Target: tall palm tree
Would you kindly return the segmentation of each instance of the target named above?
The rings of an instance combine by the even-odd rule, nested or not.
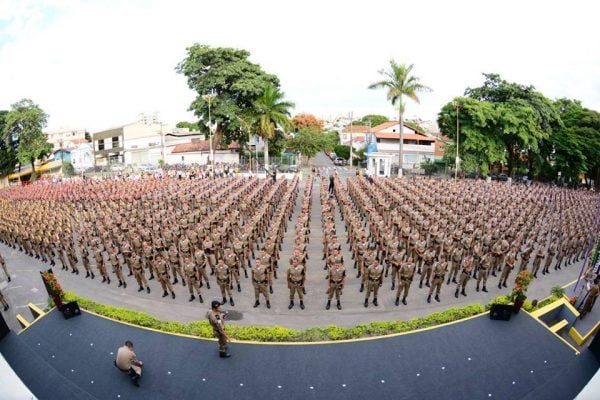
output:
[[[269,82],[265,86],[262,94],[254,101],[254,107],[258,114],[258,127],[257,131],[258,135],[262,137],[265,143],[264,156],[265,166],[269,166],[268,147],[268,140],[274,138],[276,128],[287,128],[291,126],[289,117],[290,113],[289,109],[295,107],[295,103],[284,100],[285,95],[279,89]]]
[[[399,116],[399,165],[398,176],[402,178],[403,158],[403,117],[405,105],[403,102],[403,95],[419,103],[419,99],[416,93],[432,91],[432,89],[420,83],[420,78],[411,75],[413,65],[399,64],[392,59],[388,70],[381,69],[378,73],[386,78],[369,86],[369,89],[387,88],[387,99],[391,101],[392,105],[398,104]]]

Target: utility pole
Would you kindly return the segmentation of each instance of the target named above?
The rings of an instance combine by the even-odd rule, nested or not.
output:
[[[206,124],[209,130],[210,135],[209,140],[210,151],[211,163],[213,174],[215,173],[214,164],[213,136],[216,131],[217,125],[216,121],[214,124],[211,121],[211,104],[216,95],[213,89],[211,92],[202,96],[203,100],[208,101],[208,121]]]
[[[353,134],[352,130],[353,124],[353,112],[351,111],[349,115],[350,117],[350,130],[349,128],[350,136],[350,166],[352,166],[353,154]]]

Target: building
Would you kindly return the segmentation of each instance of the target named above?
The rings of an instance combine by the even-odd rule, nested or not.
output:
[[[71,163],[73,167],[76,172],[81,172],[86,170],[94,166],[93,160],[94,158],[93,146],[92,143],[83,143],[71,150]]]
[[[76,147],[80,144],[90,141],[90,136],[86,129],[73,129],[61,128],[61,129],[50,131],[45,132],[48,137],[48,142],[53,145],[53,150],[61,149],[71,149]]]
[[[164,133],[168,132],[169,128],[158,120],[157,114],[140,114],[137,121],[132,123],[102,131],[93,134],[94,165],[101,166],[112,164],[125,164],[130,165],[153,164],[157,164],[159,160],[164,159]]]
[[[397,171],[399,156],[399,123],[394,121],[389,121],[372,128],[369,137],[369,145],[367,151],[367,173],[371,175],[390,176],[393,172]],[[442,141],[440,137],[435,135],[419,132],[404,123],[403,136],[403,169],[406,170],[420,169],[420,165],[427,160],[433,161],[443,157]]]
[[[200,164],[202,165],[211,163],[210,156],[210,140],[200,140],[194,142],[179,144],[175,145],[166,158],[167,164]],[[214,148],[214,163],[239,163],[239,154],[240,146],[238,142],[233,142],[227,146],[217,145]]]
[[[369,126],[361,125],[348,125],[341,130],[340,137],[340,144],[345,145],[350,145],[351,142],[355,150],[362,148],[367,142],[371,129]]]

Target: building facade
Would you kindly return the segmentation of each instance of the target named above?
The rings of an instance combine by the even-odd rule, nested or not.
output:
[[[53,145],[53,150],[62,149],[71,149],[76,147],[83,142],[87,142],[90,137],[89,133],[84,129],[73,129],[61,128],[61,129],[44,132],[48,135],[48,142]]]
[[[367,151],[367,173],[371,175],[385,176],[389,176],[398,169],[399,162],[399,123],[395,121],[389,121],[372,128],[369,136],[368,134],[369,145]],[[420,169],[422,163],[428,160],[434,161],[443,157],[442,142],[440,138],[434,135],[420,132],[404,124],[403,135],[403,170],[416,170]]]

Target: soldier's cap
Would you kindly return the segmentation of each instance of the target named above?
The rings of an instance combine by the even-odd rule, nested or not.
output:
[[[221,302],[217,300],[213,300],[211,303],[211,308],[215,309],[221,306]]]

